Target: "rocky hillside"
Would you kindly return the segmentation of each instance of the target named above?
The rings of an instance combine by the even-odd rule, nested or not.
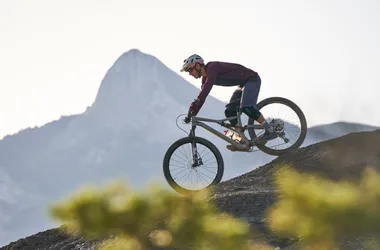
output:
[[[250,172],[219,184],[214,195],[212,197],[212,201],[222,210],[246,219],[259,234],[260,239],[264,239],[271,244],[282,249],[292,249],[294,245],[292,241],[287,239],[279,239],[273,236],[266,228],[263,219],[264,211],[276,201],[276,191],[273,185],[272,175],[278,166],[282,164],[289,164],[299,171],[304,172],[315,173],[334,180],[359,178],[360,173],[367,166],[371,166],[380,169],[380,130],[354,133],[308,146],[278,158],[269,163]],[[96,243],[84,241],[83,239],[69,237],[60,232],[56,229],[51,229],[17,241],[1,248],[0,249],[95,249]],[[362,243],[358,240],[352,240],[345,243],[343,249],[360,249],[359,245]]]
[[[289,164],[294,168],[301,172],[312,173],[334,180],[357,180],[365,167],[373,167],[380,171],[380,130],[352,133],[341,137],[310,145],[292,153],[280,157],[267,164],[248,173],[222,183],[217,188],[213,199],[221,210],[226,211],[238,217],[242,217],[248,220],[254,229],[257,229],[268,242],[275,246],[284,247],[293,245],[291,241],[284,239],[278,239],[269,233],[263,221],[263,216],[266,209],[273,205],[276,200],[275,191],[272,175],[278,167],[284,164]],[[362,249],[359,247],[360,241],[350,241],[345,243],[342,249]],[[379,245],[376,249],[380,249]]]

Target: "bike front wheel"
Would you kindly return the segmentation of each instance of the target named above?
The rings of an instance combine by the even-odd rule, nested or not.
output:
[[[257,107],[268,122],[273,126],[277,133],[278,137],[263,144],[255,144],[262,151],[268,154],[276,156],[289,152],[300,147],[306,138],[307,130],[307,122],[304,114],[300,108],[293,102],[285,98],[279,97],[272,97],[265,99],[258,103]],[[250,118],[248,120],[248,125],[253,125],[257,128],[249,128],[248,131],[251,140],[254,140],[265,132],[263,128],[257,129],[262,125]]]
[[[178,140],[171,145],[165,154],[163,161],[163,169],[164,175],[169,185],[177,192],[184,195],[188,195],[213,186],[221,182],[224,171],[224,162],[221,153],[215,145],[206,139],[199,137],[186,137]],[[194,145],[196,149],[196,155],[193,155]],[[184,181],[189,181],[191,184],[185,185]]]

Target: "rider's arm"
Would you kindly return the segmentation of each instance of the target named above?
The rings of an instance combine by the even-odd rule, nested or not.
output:
[[[215,74],[210,74],[209,76],[208,74],[206,81],[202,84],[200,93],[199,94],[196,101],[193,102],[193,104],[196,104],[194,111],[194,115],[197,115],[204,103],[214,84],[216,77],[213,75]]]
[[[211,80],[208,78],[205,83],[201,88],[201,90],[198,96],[198,99],[203,103],[204,103],[213,86],[213,81],[209,81]]]
[[[202,84],[200,93],[198,95],[197,99],[199,100],[195,111],[195,115],[197,114],[203,105],[207,97],[216,81],[217,75],[217,65],[215,64],[210,64],[207,70],[207,76],[204,83]]]
[[[198,99],[200,100],[202,104],[204,103],[213,86],[216,81],[216,65],[210,65],[207,71],[207,76],[206,80],[202,86],[201,85],[201,90],[197,98]]]

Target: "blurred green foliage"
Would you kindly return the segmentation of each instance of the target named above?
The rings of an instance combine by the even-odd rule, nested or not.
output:
[[[145,192],[134,192],[120,184],[114,184],[102,190],[91,187],[85,188],[66,201],[53,205],[50,210],[53,217],[65,223],[65,229],[67,233],[84,235],[88,237],[103,238],[114,236],[103,242],[99,249],[121,249],[130,250],[161,249],[192,249],[206,250],[254,249],[271,249],[260,244],[255,245],[249,244],[250,231],[249,226],[245,221],[237,219],[225,213],[221,213],[207,201],[209,193],[205,191],[191,196],[182,196],[156,186],[152,186]]]
[[[290,167],[283,167],[275,174],[275,182],[278,189],[278,198],[277,202],[271,209],[267,210],[267,215],[270,228],[278,235],[285,237],[297,238],[301,240],[304,249],[336,249],[342,240],[347,239],[352,239],[360,237],[364,238],[368,236],[380,236],[380,174],[373,169],[367,168],[358,181],[350,180],[334,181],[326,179],[314,174],[299,173]]]
[[[272,248],[264,244],[250,242],[252,233],[247,222],[220,211],[209,202],[209,192],[205,191],[191,196],[182,196],[158,186],[151,186],[144,192],[134,192],[121,183],[115,183],[103,189],[92,187],[84,188],[66,200],[52,205],[50,211],[52,217],[64,223],[66,232],[98,239],[106,239],[98,248],[103,249],[143,250],[152,249],[166,249],[228,250],[232,249],[247,250],[267,250]],[[333,181],[311,174],[299,173],[290,167],[284,166],[275,175],[275,184],[278,189],[278,198],[276,203],[266,211],[268,225],[274,234],[281,237],[299,239],[299,249],[335,249],[343,239],[372,235],[379,236],[380,228],[380,174],[369,168],[358,181]]]

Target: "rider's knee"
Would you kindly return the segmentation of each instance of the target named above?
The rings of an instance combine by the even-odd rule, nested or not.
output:
[[[253,119],[256,120],[260,117],[261,113],[259,110],[252,106],[247,106],[249,107],[244,107],[242,108],[242,112],[243,112],[248,116]]]

